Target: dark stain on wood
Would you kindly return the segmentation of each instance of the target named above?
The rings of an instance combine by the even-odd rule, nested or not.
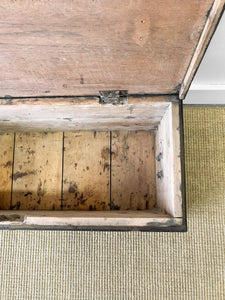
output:
[[[133,205],[134,199],[134,192],[131,192],[130,197],[130,207],[131,207],[135,206]]]
[[[144,198],[146,202],[146,208],[148,211],[149,207],[149,202],[150,198],[148,193],[147,192],[144,196]]]
[[[111,159],[115,159],[118,155],[118,152],[112,151],[111,152]]]
[[[36,171],[32,171],[28,172],[17,172],[12,175],[14,181],[16,181],[18,179],[28,175],[35,175],[36,173]]]
[[[43,197],[46,193],[45,189],[44,188],[43,186],[42,188],[42,184],[41,179],[40,181],[37,188],[37,193],[38,199],[37,203],[40,204]]]
[[[82,84],[84,84],[84,80],[83,75],[80,75],[80,84],[84,85]]]
[[[158,172],[157,171],[157,175],[156,173],[158,179],[164,178],[163,177],[163,171],[162,170]]]
[[[69,189],[69,193],[75,193],[76,191],[74,187],[70,187]]]
[[[109,163],[105,163],[103,169],[104,172],[107,168],[108,171],[110,168],[110,164]]]
[[[214,4],[215,3],[213,3],[210,8],[207,12],[206,14],[206,18],[207,20],[209,16],[211,11]],[[202,31],[199,32],[199,33],[200,34]],[[225,4],[224,7],[225,9]]]
[[[27,151],[29,154],[34,155],[35,153],[35,151],[34,150],[30,150],[30,147]]]
[[[177,84],[175,87],[174,85],[173,91],[175,94],[179,94],[180,89],[181,87],[181,83]]]
[[[13,174],[13,180],[15,180],[15,181],[19,178],[21,178],[28,175],[28,173],[26,172],[15,172],[17,173]]]
[[[12,161],[8,161],[7,163],[2,166],[5,168],[12,166]]]
[[[75,199],[74,207],[79,207],[80,205],[84,205],[87,200],[88,202],[88,198],[89,197],[93,196],[93,195],[92,191],[89,191],[88,196],[87,198],[85,195],[84,197],[84,193],[79,191],[78,188],[77,184],[74,182],[70,182],[70,185],[68,191],[70,194],[74,194],[74,201]],[[92,208],[94,207],[93,205]],[[90,207],[89,208],[90,210]]]
[[[5,95],[6,104],[12,104],[12,96],[10,95]]]
[[[79,207],[79,204],[84,205],[85,203],[88,199],[84,197],[83,193],[80,194],[79,192],[77,193],[75,193],[75,200],[77,200],[77,204]]]
[[[70,182],[70,186],[68,192],[71,193],[77,193],[78,189],[78,187],[76,183],[74,182]]]
[[[23,195],[26,197],[30,195],[32,195],[32,192],[28,192]]]
[[[110,156],[110,149],[108,147],[104,147],[101,152],[101,156],[103,159],[108,160]]]
[[[156,155],[156,159],[159,163],[163,157],[163,153],[161,151],[157,157]]]
[[[90,211],[96,211],[96,206],[94,205],[95,206],[90,205],[89,208]]]
[[[117,205],[116,206],[112,200],[110,206],[111,210],[120,210],[120,206]]]
[[[19,210],[21,205],[21,203],[22,202],[18,201],[16,203],[16,209]]]
[[[0,222],[11,221],[15,221],[22,220],[22,217],[21,216],[16,214],[11,214],[13,215],[0,215]]]

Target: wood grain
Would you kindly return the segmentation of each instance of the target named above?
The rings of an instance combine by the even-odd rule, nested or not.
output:
[[[0,228],[9,228],[44,229],[49,228],[54,229],[68,229],[77,230],[81,229],[92,230],[138,230],[138,228],[153,231],[169,231],[167,230],[178,231],[185,231],[184,223],[182,218],[172,218],[165,214],[160,213],[156,210],[152,211],[143,211],[88,211],[75,211],[71,212],[57,211],[47,211],[43,212],[39,211],[17,211],[16,213],[11,211],[5,211],[0,214]]]
[[[21,110],[20,106],[24,107],[24,105],[35,106],[44,106],[55,105],[64,106],[68,105],[72,106],[83,105],[88,105],[99,104],[99,96],[72,96],[70,97],[36,97],[18,98],[14,98],[10,97],[0,98],[0,105],[12,106],[16,105]],[[141,95],[129,95],[128,100],[129,104],[136,104],[154,102],[169,102],[177,100],[179,98],[175,95],[147,95],[143,94]]]
[[[64,159],[63,192],[63,210],[110,210],[110,132],[77,132],[65,133],[64,140]]]
[[[0,134],[0,209],[2,210],[6,210],[10,209],[11,196],[12,178],[13,155],[14,141],[14,134],[9,134],[5,133],[7,134]]]
[[[182,195],[181,166],[180,132],[180,120],[179,103],[173,103],[166,112],[158,127],[155,138],[155,146],[156,168],[156,187],[157,193],[156,197],[157,208],[166,213],[174,217],[182,217]]]
[[[67,101],[65,100],[59,104],[54,104],[50,102],[49,104],[43,104],[44,100],[42,100],[42,104],[38,105],[25,104],[17,105],[7,104],[9,105],[2,105],[0,111],[0,130],[4,132],[23,132],[64,131],[87,130],[99,130],[103,131],[116,130],[147,130],[154,129],[160,121],[169,105],[168,98],[164,96],[165,102],[160,101],[160,102],[155,101],[157,98],[148,97],[136,99],[136,101],[129,99],[130,103],[122,105],[100,104],[96,101],[78,102]],[[21,116],[21,110],[23,113]]]
[[[134,1],[126,0],[122,1],[116,0],[88,1],[80,0],[20,1],[2,0],[0,12],[1,25],[0,30],[1,39],[0,48],[0,96],[10,95],[14,97],[19,96],[78,95],[98,95],[99,90],[128,90],[130,94],[143,93],[177,93],[207,19],[207,14],[214,0],[191,0],[187,1],[173,0],[144,0]]]
[[[161,211],[166,213],[172,216],[174,213],[174,167],[173,144],[172,117],[172,110],[171,106],[166,112],[158,127],[155,138],[155,146],[156,168],[156,185],[157,197],[156,195],[157,201],[157,206]]]
[[[62,147],[63,137],[62,133],[17,133],[15,143],[14,173],[13,174],[13,184],[12,207],[18,210],[61,210],[61,193],[62,171]]]
[[[141,131],[135,132],[112,132],[112,154],[111,173],[112,171],[111,180],[111,208],[116,209],[125,210],[129,209],[133,210],[144,209],[152,209],[154,206],[156,198],[156,180],[155,165],[154,142],[154,134],[150,132],[145,132]]]
[[[180,104],[176,103],[178,104],[173,103],[171,108],[172,110],[172,116],[173,148],[173,157],[174,167],[173,165],[174,173],[174,200],[173,198],[174,206],[174,210],[173,217],[182,217],[183,215],[183,210],[184,202],[183,204],[184,199],[183,198],[182,191],[184,188],[182,180],[181,162],[182,158],[181,143],[182,126],[184,126],[180,123],[181,117]]]

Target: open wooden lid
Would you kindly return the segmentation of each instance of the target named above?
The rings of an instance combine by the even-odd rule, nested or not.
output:
[[[0,52],[0,97],[14,97],[84,95],[98,95],[100,90],[128,90],[128,94],[179,94],[182,99],[188,88],[222,12],[225,0],[190,0],[186,1],[176,0],[122,0],[76,0],[22,1],[2,0],[0,4],[1,33]]]

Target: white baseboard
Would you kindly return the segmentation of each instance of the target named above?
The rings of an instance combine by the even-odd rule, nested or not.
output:
[[[193,84],[190,89],[184,101],[184,104],[196,104],[221,105],[225,105],[225,85],[215,85],[217,84],[211,85],[195,85]]]

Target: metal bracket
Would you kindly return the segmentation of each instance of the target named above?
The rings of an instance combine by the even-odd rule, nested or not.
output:
[[[114,90],[112,91],[99,91],[100,98],[99,103],[102,104],[115,104],[113,105],[120,104],[122,105],[128,102],[128,91],[124,91]]]

